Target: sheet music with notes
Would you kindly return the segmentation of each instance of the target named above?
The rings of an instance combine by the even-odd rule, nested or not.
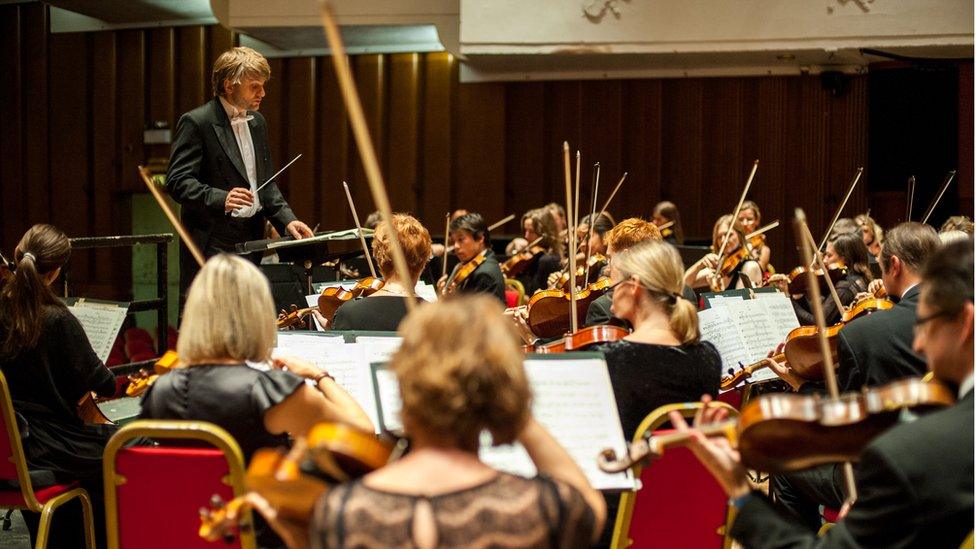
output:
[[[723,361],[723,375],[728,375],[730,371],[738,371],[741,365],[748,365],[764,358],[781,343],[785,341],[788,334],[799,325],[791,300],[780,292],[756,293],[756,298],[744,300],[728,299],[713,302],[711,309],[699,311],[699,319],[702,339],[714,343]],[[751,382],[764,381],[777,378],[771,369],[761,369],[750,377]]]
[[[601,355],[593,353],[574,353],[572,358],[530,357],[525,360],[525,368],[533,393],[532,414],[569,453],[595,488],[603,490],[629,490],[636,487],[631,473],[606,474],[597,467],[596,458],[604,448],[614,448],[620,456],[626,447],[606,363]],[[489,435],[483,434],[479,455],[484,462],[500,470],[528,477],[536,476],[537,471],[526,451],[518,444],[492,447]],[[398,411],[400,406],[395,377],[380,365],[373,365],[384,423],[388,417],[399,425]],[[389,397],[395,394],[395,400]]]
[[[68,309],[78,320],[82,326],[95,353],[103,363],[107,362],[110,353],[128,311],[129,303],[102,301],[83,298],[66,298],[64,301]]]
[[[343,337],[319,336],[281,332],[278,337],[278,345],[274,353],[294,355],[306,359],[334,377],[337,384],[344,388],[350,395],[364,409],[379,433],[379,421],[367,354],[364,346],[356,343],[345,343]]]
[[[367,362],[371,364],[388,362],[394,353],[398,350],[402,343],[402,337],[372,336],[358,336],[355,341],[363,346],[365,350]]]

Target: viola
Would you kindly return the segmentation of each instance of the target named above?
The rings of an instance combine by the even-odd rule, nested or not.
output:
[[[354,286],[348,290],[340,286],[335,286],[324,288],[318,299],[318,310],[330,323],[333,321],[335,313],[340,306],[349,301],[356,298],[368,296],[383,288],[384,280],[376,277],[369,276],[358,280]]]
[[[744,465],[749,468],[775,474],[800,470],[829,463],[857,460],[864,449],[873,439],[898,422],[901,410],[907,409],[920,413],[950,406],[955,402],[955,394],[940,382],[925,382],[918,378],[907,378],[861,392],[847,393],[834,400],[818,396],[776,393],[759,396],[744,406],[738,420],[721,422],[698,429],[707,436],[724,435],[737,447]],[[618,459],[613,449],[604,450],[598,458],[598,466],[605,472],[614,473],[621,472],[641,461],[660,456],[666,448],[686,444],[693,435],[688,432],[675,432],[648,438],[631,445],[626,456]]]
[[[526,270],[539,255],[543,254],[546,250],[541,246],[535,245],[530,246],[515,254],[510,258],[502,263],[500,267],[505,278],[513,278]]]
[[[457,267],[448,281],[445,286],[443,293],[446,294],[452,293],[460,287],[468,277],[472,275],[475,270],[484,262],[488,251],[484,250],[471,259]]]
[[[622,340],[631,332],[623,327],[612,325],[600,325],[582,328],[563,338],[534,348],[530,351],[543,354],[550,354],[585,350],[596,345]]]
[[[310,430],[306,437],[299,437],[290,451],[266,448],[260,449],[253,455],[245,476],[245,484],[248,490],[262,496],[282,519],[308,525],[316,501],[335,484],[359,477],[386,464],[393,454],[393,446],[379,439],[375,435],[341,424],[319,423]],[[239,530],[247,526],[247,513],[242,512],[249,506],[244,496],[225,502],[214,496],[210,508],[201,508],[199,536],[210,541],[224,540],[232,542]],[[232,509],[238,521],[230,521],[227,514]]]
[[[602,254],[596,253],[588,258],[585,270],[581,264],[577,269],[575,279],[575,287],[582,287],[587,279],[591,279],[596,280],[605,267],[609,264],[609,260]],[[559,278],[556,284],[554,285],[554,289],[559,289],[569,292],[569,283],[570,277],[567,269]]]
[[[537,337],[546,338],[560,337],[571,330],[570,309],[571,297],[569,293],[558,289],[537,291],[530,300],[527,306],[527,323],[530,329]],[[602,277],[576,293],[576,304],[577,314],[583,316],[592,301],[604,293],[612,284],[608,277]]]

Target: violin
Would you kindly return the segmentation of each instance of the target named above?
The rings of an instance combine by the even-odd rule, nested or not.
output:
[[[768,367],[767,358],[742,367],[739,371],[734,372],[730,370],[729,375],[723,377],[720,381],[720,390],[725,391],[729,390],[737,386],[741,382],[749,379],[753,373],[764,368]],[[778,362],[784,362],[785,356],[782,352],[770,358]]]
[[[597,325],[583,328],[561,339],[542,345],[533,347],[530,351],[542,354],[560,353],[585,350],[596,345],[622,340],[631,332],[623,327],[612,325]]]
[[[309,525],[315,503],[332,485],[362,476],[386,464],[393,455],[393,446],[373,435],[342,424],[319,423],[310,430],[306,437],[298,438],[291,450],[263,448],[254,453],[245,475],[245,487],[263,497],[282,519]],[[221,540],[232,542],[240,530],[250,527],[246,511],[248,502],[243,495],[225,503],[217,495],[211,499],[210,508],[201,508],[199,536],[209,541]],[[228,515],[232,509],[239,519],[230,522]]]
[[[836,399],[823,398],[818,395],[802,395],[777,393],[761,395],[744,406],[738,420],[724,421],[698,430],[708,436],[724,435],[736,446],[746,467],[774,474],[800,470],[824,464],[857,460],[864,449],[873,439],[899,421],[900,412],[905,409],[921,413],[953,405],[956,399],[953,392],[940,382],[924,382],[919,378],[906,378],[875,388],[845,394]],[[604,450],[598,458],[599,469],[609,473],[621,472],[641,461],[660,456],[666,448],[686,444],[692,436],[693,431],[668,433],[647,438],[631,445],[626,456],[618,459],[613,449]]]
[[[101,410],[96,403],[104,399],[99,398],[92,392],[88,392],[77,402],[76,412],[78,416],[85,424],[92,425],[105,425],[114,424]]]
[[[575,287],[582,287],[588,278],[596,280],[605,267],[609,264],[609,260],[602,254],[596,253],[588,258],[585,269],[581,264],[577,269],[575,279]],[[567,292],[570,290],[569,285],[570,279],[568,269],[559,278],[553,289],[560,289]]]
[[[510,258],[501,264],[500,268],[503,274],[507,278],[513,278],[526,270],[537,257],[545,252],[545,248],[538,245],[531,245],[516,253]]]
[[[820,283],[821,291],[826,291],[827,285],[823,270],[819,268],[811,268],[803,266],[799,266],[790,271],[789,276],[788,290],[791,295],[806,295],[808,290],[807,273],[812,270]],[[834,262],[827,266],[831,282],[835,284],[847,275],[847,270],[844,262]]]
[[[557,289],[539,291],[534,294],[526,306],[528,319],[527,323],[532,333],[541,338],[550,338],[562,336],[571,330],[570,307],[571,297],[569,292]],[[609,277],[602,277],[576,293],[576,310],[579,315],[584,316],[590,303],[605,292],[612,284]]]
[[[295,305],[291,305],[291,311],[286,312],[283,309],[276,320],[276,327],[280,330],[296,329],[304,327],[305,323],[305,318],[317,307],[311,307],[299,309]]]
[[[460,287],[464,282],[485,260],[487,253],[487,249],[478,254],[472,259],[457,267],[444,287],[443,294],[447,294],[452,293]]]
[[[368,296],[380,290],[384,285],[384,281],[378,277],[369,276],[358,280],[354,286],[348,290],[340,286],[333,286],[324,288],[318,299],[318,311],[331,323],[338,308],[345,303],[355,298]]]

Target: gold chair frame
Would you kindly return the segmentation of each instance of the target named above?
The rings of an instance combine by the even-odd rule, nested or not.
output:
[[[138,438],[192,440],[204,442],[221,451],[227,461],[229,473],[221,482],[232,487],[235,497],[246,494],[245,479],[245,468],[243,454],[238,444],[228,432],[216,425],[202,421],[172,420],[136,420],[122,427],[109,441],[105,449],[103,462],[106,514],[107,545],[109,549],[119,549],[118,506],[116,487],[125,483],[126,479],[115,472],[115,459],[118,451],[131,441]],[[242,549],[257,549],[253,529],[241,527],[239,537]],[[241,524],[253,524],[249,511],[245,511]]]
[[[697,412],[703,406],[701,402],[667,404],[654,410],[645,417],[636,430],[633,436],[633,442],[638,442],[656,430],[669,420],[668,416],[671,411],[678,411],[684,418],[693,418]],[[614,549],[624,549],[630,547],[634,542],[628,536],[637,495],[637,491],[627,491],[622,493],[615,522],[614,530],[610,547]],[[724,532],[718,532],[724,537],[723,548],[728,549],[731,545],[731,539],[728,535],[729,527],[734,516],[733,510],[730,506],[727,510]],[[713,401],[710,407],[727,409],[730,418],[738,417],[738,411],[733,407],[723,402]],[[645,466],[641,461],[630,468],[635,479],[639,479]]]
[[[504,284],[505,288],[510,288],[514,290],[518,293],[518,301],[517,306],[525,305],[528,302],[525,289],[523,284],[519,280],[508,278],[504,278]]]

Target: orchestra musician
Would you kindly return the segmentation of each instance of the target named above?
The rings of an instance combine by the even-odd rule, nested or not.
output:
[[[558,236],[559,232],[553,216],[548,208],[536,208],[525,213],[521,220],[525,240],[531,243],[541,239],[538,244],[544,251],[534,257],[524,271],[515,278],[523,284],[527,295],[530,296],[538,290],[547,288],[549,276],[562,268],[561,259],[563,255],[563,244]]]
[[[430,257],[431,238],[426,228],[414,217],[404,214],[395,214],[392,219],[397,238],[403,251],[411,279],[405,283],[400,281],[393,262],[390,234],[385,223],[381,223],[376,227],[372,243],[372,253],[384,281],[383,288],[365,297],[346,302],[336,310],[332,330],[395,331],[400,322],[407,314],[406,300],[410,298],[410,289],[415,287]]]
[[[685,283],[692,288],[706,288],[710,286],[711,280],[715,278],[722,290],[738,289],[744,287],[743,283],[739,276],[740,272],[746,275],[754,286],[762,282],[762,271],[758,263],[750,257],[737,262],[735,266],[728,273],[723,275],[718,271],[722,268],[718,263],[720,256],[727,259],[745,243],[745,234],[742,228],[738,223],[734,224],[725,245],[724,254],[720,249],[724,238],[729,229],[729,224],[733,222],[731,214],[725,214],[717,220],[713,227],[711,252],[690,267],[685,274]]]
[[[906,377],[923,375],[926,371],[925,360],[913,350],[914,326],[920,293],[921,272],[926,261],[940,248],[941,244],[933,227],[915,222],[901,224],[890,230],[881,246],[880,261],[883,280],[891,298],[898,301],[895,307],[855,319],[844,326],[837,337],[837,379],[840,392],[857,391],[864,387],[874,387]],[[819,504],[838,509],[844,500],[840,467],[826,466],[787,475],[771,477],[771,488],[778,496],[778,504],[812,528],[819,524]],[[800,393],[824,392],[823,383],[804,380],[791,371],[787,365],[770,360],[770,367]]]
[[[880,252],[880,247],[884,237],[883,229],[868,214],[859,214],[854,219],[855,223],[860,229],[864,243],[867,247],[871,255],[877,256]]]
[[[955,230],[960,231],[970,236],[972,236],[974,232],[974,225],[972,220],[966,216],[959,215],[949,217],[940,228],[939,232],[942,233]]]
[[[743,203],[738,215],[738,220],[743,232],[748,235],[761,227],[761,212],[756,202],[747,199]],[[757,261],[764,272],[769,270],[769,265],[771,253],[771,248],[763,241],[762,245],[757,247],[753,247],[751,251],[753,259]]]
[[[588,257],[594,257],[598,255],[607,256],[606,235],[614,226],[613,218],[607,213],[595,214],[596,221],[590,230],[590,216],[588,215],[581,219],[576,231],[578,236],[577,261],[577,270],[581,272],[582,266]],[[565,264],[562,269],[549,275],[547,282],[547,288],[554,288],[564,273],[568,272],[568,268]],[[597,277],[591,277],[590,282],[594,282]],[[568,260],[564,258],[563,262],[568,264]]]
[[[566,218],[565,208],[557,202],[551,202],[542,208],[549,213],[553,221],[554,232],[557,234],[564,234],[568,226]]]
[[[659,227],[667,223],[672,222],[673,224],[669,227],[669,231],[662,232],[662,236],[665,242],[672,244],[680,245],[684,243],[684,236],[679,211],[677,207],[673,202],[667,201],[662,201],[655,205],[652,215],[652,220],[655,225]]]
[[[700,341],[697,307],[683,296],[683,265],[676,248],[657,239],[641,242],[623,251],[615,251],[610,264],[612,314],[633,326],[633,331],[622,340],[597,347],[605,356],[625,438],[631,437],[645,416],[662,405],[697,400],[702,394],[717,395],[721,376],[722,359],[712,343]],[[609,516],[614,517],[617,506],[617,497],[609,497],[608,502]],[[603,535],[608,540],[611,529]]]
[[[724,439],[709,439],[698,432],[690,447],[726,491],[738,512],[730,534],[746,547],[958,547],[973,530],[973,435],[974,431],[973,386],[973,241],[953,243],[932,255],[921,275],[921,288],[916,317],[912,322],[914,350],[924,357],[935,378],[958,389],[958,402],[953,406],[895,426],[870,443],[863,452],[856,469],[857,500],[844,517],[819,538],[813,529],[804,531],[775,510],[766,497],[751,490],[738,454]],[[696,427],[724,419],[724,412],[715,408],[705,412]],[[672,414],[672,424],[681,431],[689,429],[679,414]],[[882,245],[882,255],[898,230],[896,226]]]
[[[505,304],[505,284],[499,263],[491,249],[487,225],[480,213],[469,213],[456,218],[450,222],[449,231],[455,253],[460,262],[449,276],[442,278],[436,286],[442,294],[460,270],[469,262],[480,261],[476,268],[457,285],[456,291],[463,293],[484,293],[496,296],[501,303]]]
[[[869,282],[873,279],[869,266],[869,253],[860,235],[852,232],[838,235],[827,243],[823,258],[824,264],[829,266],[834,263],[843,263],[846,267],[846,276],[835,283],[835,289],[842,305],[849,306],[855,299],[857,295],[868,291]],[[807,296],[791,299],[800,325],[815,325],[814,315]],[[844,311],[839,309],[830,292],[825,292],[821,295],[825,321],[830,326],[840,320]],[[783,274],[773,274],[769,280],[769,285],[776,287],[785,294],[789,296],[788,277]]]
[[[78,415],[77,406],[82,397],[92,392],[102,396],[112,396],[116,391],[115,377],[96,355],[81,325],[51,288],[70,256],[71,244],[63,232],[51,225],[36,224],[27,231],[16,246],[13,258],[15,269],[0,288],[0,367],[6,379],[16,414],[24,420],[22,441],[25,456],[35,490],[47,485],[79,481],[92,498],[97,538],[105,543],[102,477],[102,457],[105,445],[118,427],[108,424],[85,424]],[[58,528],[52,531],[51,545],[79,548],[84,545],[81,506],[75,501],[58,512]],[[37,537],[40,514],[21,510],[33,544]]]
[[[531,392],[516,338],[496,301],[483,296],[467,296],[419,307],[401,323],[402,346],[391,358],[390,367],[397,377],[402,404],[400,415],[412,449],[404,457],[355,481],[334,487],[317,502],[309,533],[276,518],[272,523],[295,548],[305,547],[306,538],[312,547],[589,547],[602,528],[605,516],[604,501],[564,448],[532,417],[530,407]],[[522,443],[539,474],[530,479],[495,470],[478,458],[481,432],[488,431],[494,444]],[[465,327],[466,337],[457,338],[457,327]],[[256,510],[274,516],[260,503]]]
[[[221,252],[233,252],[237,243],[262,238],[265,219],[269,220],[280,234],[287,234],[297,239],[313,236],[311,229],[296,217],[273,181],[255,193],[274,173],[268,140],[267,122],[258,110],[265,95],[265,84],[271,77],[270,65],[263,56],[251,48],[235,47],[221,54],[214,64],[212,74],[213,100],[181,116],[173,141],[166,182],[170,194],[182,207],[182,221],[191,237],[207,258]],[[181,295],[185,294],[199,267],[185,246],[181,246],[180,267]],[[260,254],[254,254],[253,261],[260,262]]]

